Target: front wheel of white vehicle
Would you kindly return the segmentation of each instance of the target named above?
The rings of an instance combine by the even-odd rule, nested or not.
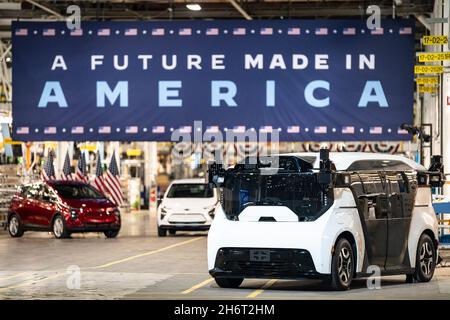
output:
[[[434,274],[436,263],[436,250],[433,241],[428,234],[422,234],[419,241],[416,256],[416,263],[414,277],[417,281],[422,282],[429,282],[432,278]]]
[[[353,279],[354,275],[354,262],[355,262],[353,249],[349,241],[344,238],[340,238],[336,243],[334,252],[332,257],[331,274],[331,288],[334,290],[346,290],[350,289],[351,283]]]

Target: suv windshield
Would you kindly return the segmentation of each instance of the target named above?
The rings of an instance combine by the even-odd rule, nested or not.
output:
[[[170,189],[167,195],[167,198],[209,198],[213,197],[213,189],[206,184],[183,184],[173,184]]]
[[[333,199],[332,189],[325,190],[318,182],[318,175],[315,173],[280,173],[272,175],[264,175],[251,173],[234,172],[226,174],[224,183],[222,187],[223,196],[221,200],[223,208],[228,217],[232,219],[237,219],[238,215],[248,206],[286,206],[291,210],[299,217],[299,221],[310,221],[316,219],[332,205]]]
[[[67,199],[103,199],[106,197],[90,185],[54,185],[53,188],[58,194],[61,197]]]

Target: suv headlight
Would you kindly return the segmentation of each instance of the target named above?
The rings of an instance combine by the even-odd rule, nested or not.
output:
[[[216,217],[215,216],[215,207],[212,207],[208,212],[209,216],[212,218]]]
[[[70,208],[69,211],[70,209],[70,215],[72,220],[76,220],[78,217],[79,212],[78,209],[74,208]]]
[[[113,214],[117,217],[121,216],[120,215],[120,213],[119,209],[115,208],[111,208],[107,210],[107,213],[108,215]]]

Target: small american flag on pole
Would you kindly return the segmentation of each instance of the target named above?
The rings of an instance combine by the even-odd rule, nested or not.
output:
[[[43,32],[43,36],[55,36],[56,34],[56,33],[55,29],[44,29]]]
[[[180,29],[178,34],[181,36],[188,36],[192,35],[192,29],[190,28],[182,28]]]
[[[245,35],[246,33],[246,29],[244,28],[234,28],[233,31],[233,35]]]
[[[52,150],[49,150],[48,153],[47,159],[46,159],[43,167],[41,171],[41,179],[45,181],[52,180],[56,179],[55,178],[55,173],[53,161],[54,157],[53,152]]]
[[[95,188],[104,194],[106,194],[106,188],[103,175],[103,170],[101,161],[100,154],[101,153],[97,152],[96,172],[96,175],[93,184]]]
[[[300,133],[300,127],[298,126],[288,126],[287,129],[287,133]]]
[[[165,30],[162,28],[154,28],[153,30],[152,28],[152,33],[150,33],[154,36],[163,36],[165,34]]]
[[[127,126],[125,130],[126,133],[129,134],[134,134],[138,133],[138,126]]]
[[[119,175],[118,165],[116,160],[115,153],[113,153],[110,162],[109,166],[104,179],[106,189],[113,201],[117,206],[121,205],[123,201],[123,195]]]
[[[109,126],[102,126],[98,128],[98,133],[101,134],[110,134],[111,132],[111,127]]]
[[[374,127],[370,127],[370,131],[369,129],[370,134],[382,134],[382,127],[378,126]]]
[[[402,35],[407,35],[412,34],[412,28],[410,27],[403,27],[399,29],[399,34]]]
[[[73,180],[71,169],[69,153],[68,150],[67,150],[63,166],[61,177],[62,180]]]
[[[317,134],[326,134],[327,132],[327,127],[325,126],[316,126],[314,129],[314,133]]]
[[[97,33],[98,36],[110,36],[110,29],[108,28],[101,28],[103,29],[99,29]]]
[[[384,33],[384,29],[382,28],[376,28],[372,30],[371,29],[371,34],[374,35],[383,35]]]
[[[344,126],[342,129],[342,134],[354,134],[355,130],[354,126]]]
[[[273,33],[273,28],[261,28],[260,33],[262,35],[272,35]]]
[[[16,29],[15,31],[15,35],[18,36],[27,36],[28,34],[28,29],[24,28],[20,28],[22,29]]]
[[[315,31],[315,35],[327,35],[328,33],[328,29],[326,28],[316,28]]]
[[[343,35],[356,35],[356,29],[354,28],[344,28],[343,31]]]
[[[300,35],[301,31],[300,33],[300,28],[289,28],[287,34],[290,35]]]
[[[125,30],[124,35],[127,36],[137,36],[138,32],[136,28],[129,28]]]
[[[397,132],[399,134],[408,134],[408,131],[404,129],[400,128],[399,128]]]
[[[160,134],[165,132],[165,126],[153,126],[152,129],[152,133],[157,133],[157,134],[159,133]]]
[[[79,28],[78,29],[74,29],[74,30],[70,32],[70,36],[82,36],[83,34],[83,30]]]
[[[29,134],[29,127],[19,127],[16,129],[16,133],[19,134]]]
[[[208,28],[206,31],[206,35],[211,36],[215,36],[219,35],[219,29],[217,28]]]
[[[89,179],[87,175],[87,171],[85,157],[83,153],[83,151],[80,155],[76,169],[75,174],[75,180],[81,181],[87,183],[89,182]]]
[[[56,134],[57,132],[57,128],[53,126],[51,127],[45,127],[44,130],[44,134]]]

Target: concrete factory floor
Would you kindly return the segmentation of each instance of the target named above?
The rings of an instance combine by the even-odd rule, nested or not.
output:
[[[320,282],[308,280],[298,281],[274,280],[247,280],[237,289],[223,289],[218,287],[208,275],[206,257],[206,233],[191,233],[185,232],[163,238],[156,237],[155,213],[141,212],[139,213],[123,214],[123,229],[117,239],[107,239],[101,234],[78,234],[67,240],[55,240],[51,234],[28,232],[20,239],[12,239],[4,230],[0,231],[0,299],[254,299],[450,299],[450,268],[437,268],[433,281],[423,284],[405,284],[405,276],[383,277],[380,290],[368,290],[365,279],[355,280],[352,290],[345,292],[335,292],[327,291]]]

